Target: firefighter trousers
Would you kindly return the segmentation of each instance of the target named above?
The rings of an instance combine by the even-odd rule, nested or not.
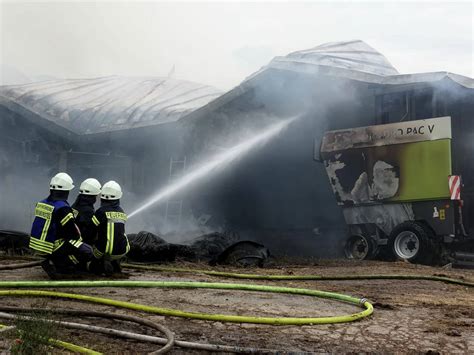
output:
[[[55,251],[50,255],[47,258],[52,261],[58,273],[63,273],[65,274],[77,271],[78,270],[85,270],[87,262],[93,258],[92,248],[87,244],[82,242],[77,246],[69,242],[65,242],[62,246]]]

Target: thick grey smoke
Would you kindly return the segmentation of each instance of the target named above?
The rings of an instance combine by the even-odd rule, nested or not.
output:
[[[322,164],[313,160],[314,150],[326,129],[358,125],[362,118],[354,115],[354,111],[365,101],[358,96],[357,87],[348,81],[321,77],[317,80],[303,76],[279,76],[262,79],[257,86],[246,92],[230,103],[193,122],[182,122],[185,136],[182,155],[187,157],[191,170],[193,162],[204,162],[209,157],[229,149],[237,142],[247,139],[263,128],[284,117],[302,115],[285,132],[264,146],[217,174],[181,193],[184,208],[179,226],[171,224],[163,217],[166,206],[143,212],[141,218],[149,231],[161,233],[172,233],[167,237],[176,242],[207,231],[233,230],[240,233],[242,238],[248,238],[267,243],[278,254],[299,254],[303,249],[309,256],[338,256],[345,233],[341,212],[332,193]],[[139,227],[137,221],[131,221],[133,228]]]
[[[0,156],[7,157],[2,160],[0,164],[0,194],[1,198],[0,209],[0,229],[7,229],[20,231],[29,233],[34,216],[35,203],[49,196],[49,183],[51,176],[58,172],[57,167],[46,165],[23,166],[19,163],[24,156],[21,151],[13,152],[0,148]]]
[[[282,71],[269,71],[264,73],[247,89],[239,92],[232,100],[197,117],[154,129],[132,130],[91,143],[83,141],[76,144],[64,143],[60,148],[54,145],[56,138],[41,131],[25,134],[33,125],[19,118],[9,118],[1,121],[3,134],[9,138],[0,141],[0,191],[2,199],[0,206],[1,227],[29,231],[35,202],[47,196],[49,178],[61,169],[60,153],[66,151],[68,156],[67,170],[78,184],[87,177],[97,177],[102,183],[113,178],[121,183],[125,191],[122,205],[127,213],[141,205],[152,192],[170,183],[170,158],[177,160],[186,158],[186,170],[191,169],[278,121],[290,116],[302,116],[282,134],[220,172],[180,192],[174,199],[182,202],[179,220],[167,218],[167,204],[156,206],[130,220],[126,229],[130,233],[146,230],[163,235],[171,242],[180,242],[209,232],[231,230],[240,234],[241,238],[263,242],[277,255],[301,255],[325,257],[340,255],[346,234],[345,224],[322,164],[313,159],[322,136],[327,130],[370,125],[387,118],[392,122],[402,120],[407,111],[403,92],[389,93],[383,98],[377,97],[371,85],[336,77],[314,76]],[[473,109],[472,91],[449,81],[435,83],[413,94],[408,119],[417,119],[448,115],[464,120]],[[468,145],[472,140],[472,130],[456,128],[454,132],[457,144]],[[380,112],[376,102],[385,99],[384,112]],[[87,149],[95,154],[74,154]],[[454,161],[456,170],[463,162]],[[74,200],[76,192],[72,192],[70,202]]]
[[[226,151],[237,143],[251,138],[255,133],[290,115],[302,115],[301,119],[293,123],[288,130],[266,145],[252,152],[224,170],[183,191],[175,198],[183,202],[179,222],[166,217],[166,203],[129,220],[127,232],[146,230],[164,235],[172,242],[179,242],[206,233],[231,229],[240,233],[242,238],[249,238],[265,242],[277,253],[290,254],[305,249],[312,255],[319,255],[316,246],[325,247],[321,255],[328,255],[327,243],[334,247],[334,256],[345,231],[340,227],[333,230],[332,226],[342,226],[340,212],[336,205],[322,165],[313,160],[314,146],[329,127],[338,127],[337,120],[341,120],[340,126],[358,124],[347,121],[354,118],[352,112],[354,105],[360,105],[356,89],[347,82],[321,79],[317,81],[300,76],[294,77],[280,77],[266,79],[231,103],[195,122],[183,122],[180,128],[172,132],[176,145],[168,156],[187,157],[188,170],[206,161],[212,156]],[[134,186],[126,183],[126,176],[120,171],[102,164],[110,160],[107,152],[114,151],[131,154],[131,161],[140,159],[141,152],[127,151],[127,147],[106,142],[94,147],[95,151],[103,154],[80,156],[70,153],[67,170],[73,177],[77,186],[87,177],[96,177],[103,183],[109,179],[119,180],[126,190],[121,204],[129,212],[149,197],[148,193],[168,183],[168,160],[162,160],[157,169],[161,175],[150,176],[149,183],[145,184],[145,193],[137,192]],[[27,231],[31,222],[35,202],[47,196],[47,187],[50,176],[59,171],[59,166],[44,165],[42,173],[23,171],[29,183],[22,182],[26,192],[17,192],[11,188],[6,195],[13,201],[17,195],[23,204],[22,212],[15,213],[18,223],[6,225]],[[139,135],[134,138],[135,142],[147,140]],[[77,192],[73,191],[70,197],[71,204]],[[157,144],[155,149],[160,152],[164,147]],[[293,238],[299,238],[297,244],[291,242]],[[158,164],[155,157],[152,162]]]

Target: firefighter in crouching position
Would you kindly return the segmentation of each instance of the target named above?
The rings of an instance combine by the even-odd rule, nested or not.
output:
[[[81,183],[80,188],[80,193],[77,197],[72,207],[75,218],[76,224],[79,227],[83,241],[90,245],[94,245],[96,238],[96,229],[92,219],[95,212],[94,204],[97,202],[97,196],[99,196],[101,192],[101,185],[98,180],[92,178],[88,178]]]
[[[128,252],[130,248],[128,240],[125,231],[125,225],[127,217],[120,205],[120,199],[122,196],[122,191],[120,185],[114,181],[109,181],[103,185],[101,193],[101,206],[94,214],[92,220],[97,229],[97,239],[93,247],[93,251],[94,259],[88,264],[88,270],[97,274],[111,275],[115,272],[121,272],[120,261]]]
[[[70,274],[85,266],[88,261],[92,259],[92,250],[90,246],[82,242],[80,232],[75,223],[73,212],[67,201],[69,193],[74,187],[72,178],[67,173],[58,173],[51,179],[50,186],[50,195],[45,199],[36,204],[35,213],[35,218],[32,226],[30,238],[29,247],[45,258],[41,265],[50,278],[57,278],[58,274]]]

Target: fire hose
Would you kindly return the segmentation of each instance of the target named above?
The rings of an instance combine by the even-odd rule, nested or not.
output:
[[[75,329],[98,332],[105,334],[117,336],[135,340],[144,341],[156,344],[168,345],[153,353],[157,354],[166,352],[172,349],[169,345],[174,345],[184,348],[207,351],[215,351],[241,353],[249,354],[250,353],[276,353],[278,350],[245,347],[198,343],[185,341],[174,340],[173,344],[169,340],[174,338],[174,334],[169,330],[161,325],[145,319],[129,315],[94,311],[89,311],[66,309],[51,309],[50,312],[54,314],[69,315],[76,316],[115,319],[133,322],[159,330],[167,329],[167,332],[164,332],[167,338],[163,338],[121,331],[109,328],[97,327],[79,323],[61,322],[61,325],[68,328]],[[39,312],[44,312],[44,308],[20,308],[16,307],[0,306],[0,312],[22,313]],[[5,314],[4,317],[11,319],[12,316]],[[2,318],[2,313],[0,313],[0,318]]]
[[[351,322],[373,314],[373,306],[367,300],[337,293],[299,288],[277,287],[257,285],[196,282],[150,281],[130,281],[125,281],[0,281],[0,288],[50,287],[161,287],[238,290],[281,293],[327,298],[349,303],[365,308],[363,311],[349,315],[340,316],[318,317],[301,318],[297,317],[260,317],[189,312],[139,304],[135,303],[79,294],[50,291],[32,290],[0,290],[0,296],[14,296],[47,297],[76,300],[157,314],[171,316],[212,321],[280,325],[306,325],[336,323]],[[235,347],[227,347],[209,344],[191,344],[187,347],[213,351],[223,351],[242,352],[242,350]],[[196,347],[196,345],[207,347],[207,349]],[[83,353],[91,350],[82,348]],[[266,349],[256,349],[257,353]],[[178,346],[184,343],[174,342]],[[115,332],[111,329],[109,334]],[[243,352],[255,352],[243,350]]]
[[[83,347],[67,342],[55,339],[47,339],[47,341],[50,345],[68,350],[74,353],[88,354],[91,355],[100,355],[101,353],[92,350],[87,348]],[[12,330],[16,328],[15,326],[6,326],[2,324],[0,324],[0,331],[3,331]]]
[[[268,275],[256,274],[238,273],[199,269],[193,269],[170,267],[165,267],[153,265],[144,265],[133,263],[125,263],[121,265],[126,268],[144,270],[183,273],[195,273],[204,274],[210,276],[229,278],[276,281],[289,281],[293,280],[308,281],[347,281],[374,280],[420,280],[441,282],[469,287],[474,287],[474,282],[465,281],[458,279],[441,276],[394,274],[360,275],[340,275],[332,276],[310,275]],[[0,265],[0,270],[9,270],[39,266],[42,261],[35,261],[35,262],[15,264],[5,265]]]
[[[156,351],[150,353],[150,355],[161,354],[168,352],[173,346],[175,341],[173,332],[164,326],[145,319],[143,319],[129,315],[125,315],[102,312],[75,310],[62,310],[52,309],[50,313],[70,315],[92,317],[99,317],[103,318],[123,320],[140,324],[157,330],[165,335],[166,339],[158,338],[164,342],[162,348]],[[105,334],[130,338],[132,339],[146,341],[145,336],[138,334],[95,326],[92,325],[51,320],[46,321],[60,325],[68,328],[92,331]],[[0,306],[0,318],[9,319],[15,319],[15,316],[4,312],[24,313],[33,312],[44,312],[44,308],[23,308],[19,309],[16,307]],[[31,319],[31,317],[24,317],[26,320]],[[151,337],[156,339],[156,337]]]
[[[332,276],[310,275],[273,275],[251,274],[238,273],[199,269],[193,269],[169,267],[125,263],[127,264],[122,264],[123,267],[133,269],[170,272],[183,273],[198,273],[210,276],[229,278],[276,281],[289,281],[293,280],[308,281],[344,281],[373,280],[418,280],[435,281],[470,287],[474,287],[474,282],[465,281],[458,279],[441,276],[416,275],[398,274],[356,275],[340,275]]]
[[[51,291],[29,290],[10,290],[0,291],[0,296],[22,296],[63,298],[113,306],[167,316],[171,316],[212,321],[261,324],[278,325],[306,325],[336,323],[351,322],[368,316],[373,313],[373,306],[366,299],[330,292],[300,288],[281,287],[245,284],[163,281],[113,281],[105,280],[103,281],[0,281],[0,288],[35,288],[66,287],[70,288],[87,287],[139,287],[152,288],[156,287],[171,288],[237,290],[301,295],[332,299],[356,305],[365,309],[360,312],[348,315],[323,317],[265,317],[230,315],[190,312],[115,300],[106,298],[77,294]]]
[[[0,265],[0,271],[7,270],[11,270],[25,268],[33,267],[41,265],[41,261],[32,261],[32,262],[16,264],[12,264]]]
[[[198,282],[133,281],[5,281],[0,283],[0,288],[49,287],[167,287],[190,288],[226,289],[252,291],[286,293],[334,299],[364,307],[364,311],[350,315],[331,317],[305,318],[283,317],[256,317],[199,313],[195,313],[144,305],[98,297],[77,294],[47,291],[29,290],[16,290],[0,291],[0,296],[23,296],[64,298],[109,305],[146,312],[164,315],[215,321],[265,324],[278,325],[295,325],[337,323],[353,321],[370,315],[374,311],[372,306],[367,300],[330,292],[305,289],[256,285],[250,285]],[[412,275],[360,275],[338,276],[303,275],[268,275],[233,273],[210,270],[202,270],[130,264],[124,264],[123,267],[149,270],[171,272],[199,273],[213,276],[243,279],[274,280],[355,280],[378,279],[423,280],[437,281],[469,287],[473,287],[474,283],[457,279],[440,276]],[[211,347],[203,350],[239,351],[238,347],[225,348],[226,346],[175,341],[178,346],[194,345]],[[28,268],[39,264],[29,263]],[[23,264],[18,264],[19,267],[28,267]],[[9,265],[9,270],[14,265]]]

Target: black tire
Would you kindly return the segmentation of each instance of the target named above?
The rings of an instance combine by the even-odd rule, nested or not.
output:
[[[400,224],[393,229],[390,235],[389,242],[390,248],[397,259],[408,261],[412,263],[425,264],[431,264],[436,254],[434,246],[434,235],[426,226],[421,223],[412,221],[407,221]]]
[[[372,259],[375,249],[375,242],[371,237],[367,237],[363,235],[354,235],[349,237],[346,242],[344,248],[344,254],[347,259],[362,260]]]

